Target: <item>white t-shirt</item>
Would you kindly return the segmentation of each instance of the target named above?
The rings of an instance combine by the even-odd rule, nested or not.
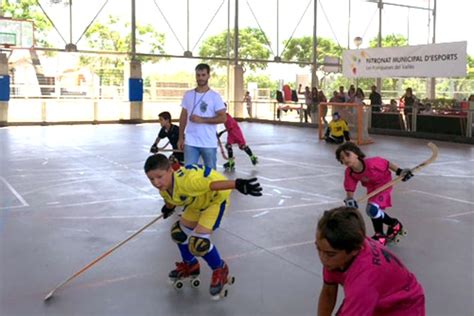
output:
[[[203,117],[215,117],[217,112],[221,110],[225,110],[225,105],[220,95],[211,89],[206,92],[202,93],[197,92],[193,89],[188,91],[184,94],[181,106],[186,109],[188,114],[185,132],[185,144],[196,147],[209,148],[217,148],[217,138],[216,134],[217,128],[217,124],[197,123],[192,122],[189,120],[191,115],[194,114]]]

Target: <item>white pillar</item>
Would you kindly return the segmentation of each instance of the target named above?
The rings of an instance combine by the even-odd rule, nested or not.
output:
[[[130,71],[128,83],[127,82],[128,88],[128,96],[130,103],[130,121],[139,121],[143,120],[143,84],[141,66],[141,62],[136,60],[132,60],[129,64],[129,71]],[[142,85],[141,86],[141,92],[138,86]]]
[[[230,88],[230,101],[234,106],[234,111],[233,116],[239,118],[244,118],[244,108],[243,101],[245,90],[244,86],[243,73],[243,69],[241,65],[230,65],[230,80],[229,84]]]
[[[4,53],[0,53],[0,81],[1,79],[0,86],[1,84],[0,89],[1,89],[5,90],[3,92],[9,91],[10,87],[9,84],[8,61],[7,55]],[[8,107],[9,105],[8,100],[0,100],[0,126],[5,126],[8,122]]]

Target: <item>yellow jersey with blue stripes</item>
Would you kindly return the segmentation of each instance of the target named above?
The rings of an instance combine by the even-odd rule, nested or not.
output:
[[[346,121],[342,119],[340,119],[336,121],[334,120],[331,121],[328,126],[330,130],[330,134],[335,137],[340,137],[344,136],[344,131],[349,131]]]
[[[220,203],[227,200],[232,190],[212,191],[210,188],[210,184],[215,181],[228,180],[225,176],[210,168],[202,165],[193,164],[182,167],[173,173],[172,183],[172,187],[170,191],[160,191],[160,194],[168,204],[179,206],[185,206],[194,209],[202,210],[207,208],[212,204]]]

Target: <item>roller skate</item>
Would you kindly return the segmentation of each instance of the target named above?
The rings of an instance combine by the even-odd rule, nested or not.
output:
[[[197,263],[191,264],[184,262],[176,262],[176,269],[171,271],[169,274],[169,279],[175,288],[179,290],[184,286],[184,281],[188,280],[193,288],[199,287],[200,283],[199,275],[200,273],[200,269],[199,262],[195,261]]]
[[[223,166],[225,169],[225,171],[233,171],[235,168],[235,160],[233,158],[229,158],[228,162],[226,162]]]
[[[233,276],[229,276],[229,270],[227,265],[224,261],[222,267],[218,268],[213,271],[210,288],[210,292],[212,300],[217,300],[228,295],[228,289],[227,287],[235,282],[235,278]]]
[[[408,232],[404,229],[402,224],[396,219],[394,219],[394,224],[390,225],[387,230],[387,236],[388,240],[392,242],[399,243],[401,239],[402,236],[406,236]]]
[[[254,155],[253,154],[250,158],[253,165],[256,165],[258,162],[258,158]]]
[[[386,245],[388,242],[388,237],[380,233],[375,233],[371,238],[376,241],[382,244],[382,245]]]

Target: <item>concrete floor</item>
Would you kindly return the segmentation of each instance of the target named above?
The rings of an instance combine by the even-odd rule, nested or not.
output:
[[[167,275],[178,258],[178,251],[169,238],[169,228],[176,218],[157,223],[57,292],[51,301],[45,305],[43,298],[53,288],[96,257],[146,224],[159,214],[162,203],[157,191],[150,185],[141,168],[158,129],[156,124],[132,125],[101,125],[0,128],[1,155],[0,200],[0,315],[315,315],[317,298],[321,284],[321,266],[313,245],[315,225],[322,211],[340,204],[345,195],[342,186],[343,168],[334,158],[335,147],[318,141],[315,129],[243,123],[242,128],[253,151],[259,156],[260,164],[254,167],[243,153],[237,150],[237,170],[230,178],[257,176],[264,189],[264,197],[254,198],[234,193],[230,210],[213,238],[236,280],[229,297],[215,303],[208,295],[209,270],[204,263],[201,289],[186,287],[179,293],[167,283]],[[394,189],[392,214],[402,220],[408,230],[408,236],[391,248],[417,276],[425,288],[427,299],[427,315],[473,315],[474,191],[474,147],[467,145],[437,142],[440,152],[438,160],[406,183],[402,183]],[[431,156],[425,140],[380,136],[374,136],[375,144],[362,147],[369,156],[378,155],[388,158],[403,167],[411,167]],[[220,171],[224,159],[219,156]],[[358,197],[365,192],[359,188]]]

